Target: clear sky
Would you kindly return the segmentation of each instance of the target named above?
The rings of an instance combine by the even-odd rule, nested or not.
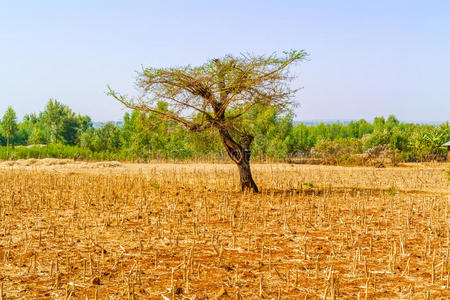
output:
[[[26,113],[41,111],[49,98],[53,97],[70,106],[75,112],[90,115],[94,121],[120,120],[124,112],[121,106],[105,95],[107,83],[120,92],[134,94],[135,71],[144,66],[198,65],[211,58],[244,52],[263,54],[292,49],[303,49],[310,53],[309,60],[297,66],[293,71],[299,77],[292,85],[303,88],[296,97],[300,105],[295,111],[297,120],[324,119],[371,119],[375,116],[394,114],[401,120],[428,121],[448,121],[450,113],[450,1],[403,1],[399,0],[355,1],[210,1],[118,1],[110,0],[34,1],[0,1],[0,115],[11,104],[21,118]]]

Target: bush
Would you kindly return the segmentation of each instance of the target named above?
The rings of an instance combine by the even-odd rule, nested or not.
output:
[[[328,139],[319,141],[316,146],[311,149],[311,153],[312,157],[319,159],[325,164],[344,165],[352,165],[359,164],[359,159],[357,154],[362,152],[362,144],[360,140],[355,138],[346,138],[344,139],[337,139],[334,141]]]
[[[390,149],[389,145],[385,144],[386,145],[380,145],[367,149],[362,156],[365,165],[378,166],[389,164],[392,165],[397,165],[400,161],[404,161],[405,154],[401,155],[399,151],[395,149],[395,150]]]
[[[24,147],[26,146],[19,146],[9,150],[9,155],[7,155],[6,147],[0,147],[0,160],[11,160],[37,158],[55,158],[64,159],[87,160],[134,160],[134,157],[127,156],[125,152],[110,152],[106,151],[100,152],[94,152],[89,149],[76,146],[72,146],[60,144],[51,144],[43,146],[39,145]]]

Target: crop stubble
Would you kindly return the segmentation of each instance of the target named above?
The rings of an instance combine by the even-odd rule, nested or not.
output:
[[[272,298],[294,299],[401,298],[422,299],[449,298],[449,185],[445,173],[446,166],[384,169],[286,165],[280,164],[254,166],[255,179],[263,192],[259,194],[243,194],[237,191],[238,175],[233,165],[192,164],[108,165],[92,168],[82,164],[71,163],[51,166],[3,166],[0,170],[0,279],[4,299],[23,298],[95,299],[144,299],[181,298],[198,299],[224,298],[243,299]]]

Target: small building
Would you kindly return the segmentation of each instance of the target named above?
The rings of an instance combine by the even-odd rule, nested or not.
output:
[[[450,162],[450,141],[449,141],[442,145],[443,147],[447,147],[447,162]]]

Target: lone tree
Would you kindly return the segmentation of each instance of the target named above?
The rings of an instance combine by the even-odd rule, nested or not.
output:
[[[18,127],[16,114],[12,107],[8,107],[0,123],[0,128],[3,134],[6,139],[7,153],[7,157],[9,157],[9,145],[12,138],[13,140],[18,130]]]
[[[289,67],[295,63],[305,58],[307,54],[303,51],[292,50],[280,56],[276,54],[268,56],[243,55],[237,56],[228,55],[221,58],[213,59],[198,67],[191,66],[168,68],[145,68],[138,74],[137,85],[142,91],[141,96],[134,98],[114,92],[108,85],[108,94],[130,109],[160,114],[165,120],[173,120],[183,125],[192,132],[199,132],[210,129],[217,130],[229,156],[238,166],[242,190],[250,189],[258,193],[258,189],[252,177],[250,166],[250,146],[254,137],[251,133],[248,126],[248,111],[255,106],[262,108],[273,107],[280,111],[288,109],[292,103],[292,98],[297,90],[290,88],[288,83],[292,78],[289,73]],[[157,105],[161,100],[168,103],[168,109],[162,109]]]

